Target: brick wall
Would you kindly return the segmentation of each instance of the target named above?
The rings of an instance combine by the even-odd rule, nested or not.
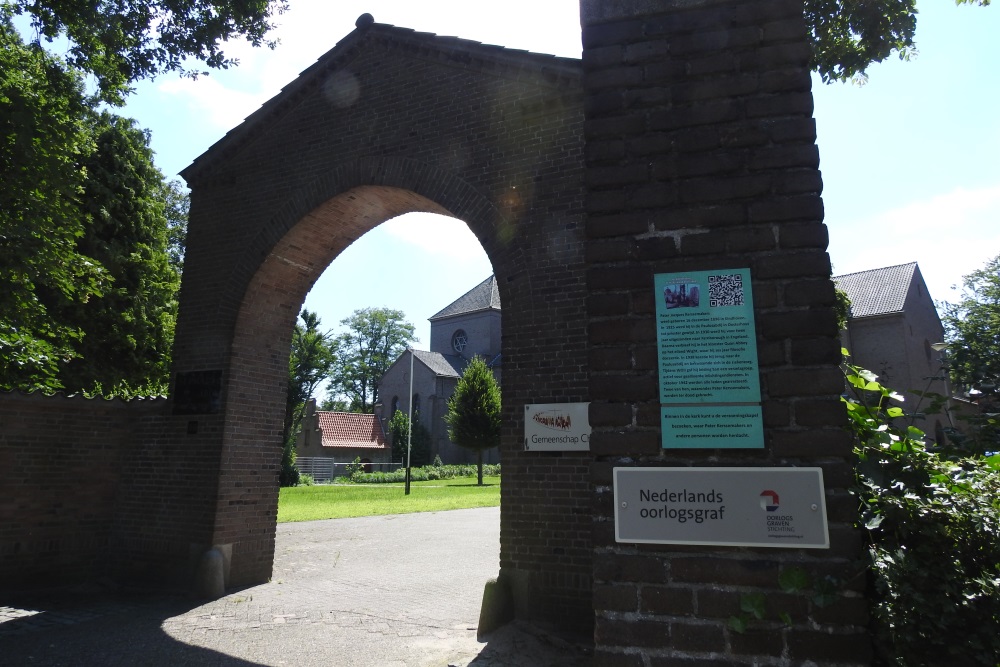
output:
[[[0,585],[0,591],[21,588],[41,588],[85,581],[114,573],[106,556],[114,542],[114,517],[121,498],[122,481],[138,425],[163,411],[164,399],[127,402],[77,397],[5,394],[0,399]]]
[[[850,567],[861,545],[852,525],[855,508],[845,489],[851,478],[851,448],[838,398],[842,384],[823,212],[802,3],[794,1],[584,2],[583,17],[587,206],[587,266],[590,384],[595,512],[593,561],[596,657],[598,665],[862,665],[869,661],[863,582]],[[657,356],[652,281],[655,273],[749,267],[752,278],[766,443],[764,450],[661,450]],[[614,539],[611,468],[633,466],[819,466],[824,470],[831,539],[830,550],[767,549],[619,544]],[[833,606],[819,607],[806,596],[781,593],[778,574],[794,565],[815,576],[834,575],[846,579]],[[741,595],[764,593],[768,616],[743,635],[730,629],[727,619],[740,613]],[[791,615],[790,626],[777,620],[780,611]]]

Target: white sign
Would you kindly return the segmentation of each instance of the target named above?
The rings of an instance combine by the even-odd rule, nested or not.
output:
[[[821,468],[614,468],[615,533],[617,542],[628,543],[681,544],[793,548],[830,548]]]
[[[525,406],[525,451],[589,451],[591,428],[589,424],[589,403],[558,403],[556,404],[533,404]]]

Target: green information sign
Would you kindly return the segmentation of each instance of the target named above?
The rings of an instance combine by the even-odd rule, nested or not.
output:
[[[654,277],[663,448],[763,448],[763,433],[754,316],[749,268],[658,274]]]

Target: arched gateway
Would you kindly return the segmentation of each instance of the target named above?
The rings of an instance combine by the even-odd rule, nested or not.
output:
[[[175,524],[174,553],[216,544],[231,552],[230,585],[262,582],[271,577],[282,419],[291,333],[305,296],[325,268],[353,241],[391,217],[414,211],[441,213],[463,219],[480,240],[493,265],[504,305],[505,404],[502,568],[513,581],[557,615],[589,616],[589,516],[582,513],[590,489],[586,458],[523,452],[518,405],[585,400],[587,375],[583,255],[583,116],[579,61],[518,52],[376,24],[366,14],[351,34],[182,173],[192,190],[189,238],[175,347],[174,418],[188,467],[194,447],[204,462],[187,471],[191,483],[179,488],[169,474],[156,492],[170,508],[158,521]],[[560,546],[556,563],[548,539],[557,533]],[[188,496],[188,488],[208,486],[214,493]],[[531,466],[531,479],[517,473]]]
[[[306,294],[325,267],[351,242],[392,215],[426,210],[461,217],[476,234],[493,264],[504,309],[501,574],[519,615],[593,630],[595,665],[832,664],[857,667],[871,663],[856,503],[849,493],[854,459],[839,398],[843,385],[810,87],[809,56],[802,0],[582,0],[583,63],[407,31],[361,18],[351,34],[183,173],[192,188],[191,220],[174,356],[175,374],[168,405],[0,395],[0,472],[8,494],[0,529],[0,587],[55,573],[80,579],[102,574],[190,584],[199,556],[215,545],[227,555],[229,585],[257,583],[270,577],[274,545],[281,423],[291,331]],[[527,452],[523,443],[525,405],[589,401],[590,452]],[[815,581],[832,576],[841,582],[833,605],[782,589],[783,574],[799,570]],[[743,634],[735,623],[755,598],[764,617]],[[688,532],[681,516],[711,524],[703,533]],[[51,451],[58,466],[39,466],[37,452]]]

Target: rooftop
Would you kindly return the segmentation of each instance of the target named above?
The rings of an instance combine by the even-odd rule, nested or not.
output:
[[[851,301],[851,317],[856,318],[889,314],[903,311],[906,298],[915,274],[920,275],[916,261],[906,264],[874,269],[832,277],[839,288],[846,292]]]
[[[387,447],[387,440],[380,424],[373,414],[366,414],[322,411],[317,411],[318,424],[322,432],[322,447],[339,447],[383,449]]]
[[[439,319],[493,309],[501,310],[500,300],[497,281],[495,276],[491,276],[428,319],[432,322]]]

